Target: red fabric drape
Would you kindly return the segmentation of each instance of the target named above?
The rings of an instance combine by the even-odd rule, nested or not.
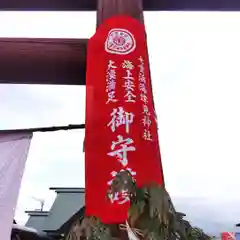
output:
[[[105,223],[120,223],[125,221],[127,217],[127,211],[129,207],[129,200],[124,192],[116,194],[109,199],[107,197],[107,191],[112,180],[117,173],[122,170],[128,169],[137,182],[138,186],[149,184],[153,182],[163,184],[162,168],[159,150],[157,128],[153,103],[145,30],[144,26],[136,20],[127,16],[117,16],[109,19],[101,25],[94,36],[90,39],[88,44],[87,65],[87,74],[86,83],[87,91],[85,152],[86,172],[86,214],[98,217]]]

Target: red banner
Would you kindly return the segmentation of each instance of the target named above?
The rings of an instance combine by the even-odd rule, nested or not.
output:
[[[92,215],[98,217],[105,223],[123,223],[127,218],[127,211],[130,204],[128,196],[125,192],[115,194],[111,199],[107,198],[107,191],[117,173],[123,170],[128,170],[136,180],[138,186],[149,184],[153,182],[163,184],[162,169],[158,141],[156,117],[153,104],[153,99],[150,78],[145,29],[143,25],[133,18],[126,16],[118,16],[108,19],[105,23],[101,25],[94,36],[90,39],[88,44],[86,85],[87,89],[86,118],[85,154],[86,174],[86,215]]]

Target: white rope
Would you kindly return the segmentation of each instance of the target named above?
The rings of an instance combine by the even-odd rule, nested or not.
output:
[[[129,225],[127,221],[126,222],[126,229],[128,236],[129,240],[139,240],[139,239],[135,233],[133,231]]]

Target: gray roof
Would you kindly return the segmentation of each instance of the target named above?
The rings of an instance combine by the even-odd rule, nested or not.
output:
[[[56,200],[54,202],[44,223],[43,231],[56,231],[65,223],[75,214],[82,209],[85,205],[85,190],[82,188],[50,188],[51,190],[55,190],[57,194]]]
[[[34,228],[39,231],[43,231],[50,232],[59,230],[71,217],[82,209],[85,205],[85,192],[84,188],[50,188],[50,190],[55,190],[57,196],[49,212],[42,216],[38,215],[39,216],[34,215],[35,211],[30,212],[30,211],[27,212],[30,216],[28,221],[26,225],[27,226]]]
[[[32,211],[26,211],[26,213],[28,213],[30,217],[29,218],[26,224],[26,227],[30,227],[35,229],[39,232],[41,232],[43,230],[44,224],[45,221],[47,216],[48,216],[48,212]]]

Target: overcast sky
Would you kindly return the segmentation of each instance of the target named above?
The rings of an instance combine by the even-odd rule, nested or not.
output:
[[[172,13],[162,12],[145,14],[150,55],[154,97],[158,115],[160,144],[166,184],[174,203],[179,211],[185,212],[192,223],[212,233],[233,229],[234,223],[240,221],[240,191],[239,164],[240,156],[240,116],[239,111],[240,93],[240,13]],[[45,210],[50,207],[54,198],[55,194],[49,191],[48,187],[84,187],[84,156],[82,152],[82,144],[84,136],[84,130],[63,132],[35,134],[31,146],[20,194],[16,215],[16,221],[24,223],[28,217],[23,213],[27,209],[33,209],[40,206],[32,197],[42,198],[46,199]],[[84,123],[85,113],[85,87],[55,86],[0,85],[0,110],[1,114],[0,127],[6,129],[13,128],[36,127]],[[82,38],[90,37],[95,32],[95,13],[75,13],[0,13],[0,37],[37,37]]]

